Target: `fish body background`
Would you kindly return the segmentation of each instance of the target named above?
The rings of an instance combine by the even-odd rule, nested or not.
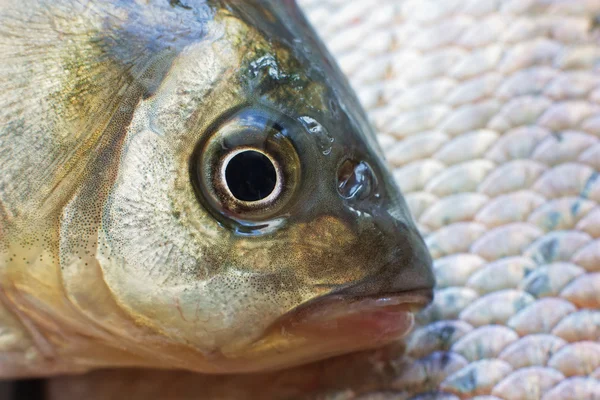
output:
[[[434,0],[340,1],[306,0],[300,2],[346,72],[379,132],[386,157],[432,252],[438,287],[433,305],[419,316],[419,325],[406,341],[405,350],[394,348],[348,356],[276,374],[211,380],[185,374],[130,372],[131,387],[168,391],[173,399],[192,399],[194,391],[215,398],[272,398],[457,400],[462,399],[493,400],[579,400],[600,398],[600,56],[597,1],[495,0]],[[128,389],[116,372],[106,371],[87,377],[54,381],[50,386],[57,397],[73,385],[79,390],[104,387],[112,395]]]
[[[360,349],[376,347],[405,334],[413,324],[413,311],[431,301],[432,280],[431,260],[407,207],[381,157],[381,151],[366,116],[344,78],[293,2],[220,0],[172,1],[4,1],[0,10],[0,350],[0,377],[29,377],[82,372],[101,367],[155,367],[226,373],[279,369]]]
[[[394,373],[382,373],[385,383],[375,384],[383,394],[371,398],[418,399],[554,400],[600,399],[600,38],[598,1],[494,0],[454,1],[380,1],[375,8],[365,2],[309,1],[303,2],[309,15],[351,81],[380,134],[387,159],[433,255],[437,286],[434,303],[419,316],[419,326],[406,341],[406,355],[391,360]]]

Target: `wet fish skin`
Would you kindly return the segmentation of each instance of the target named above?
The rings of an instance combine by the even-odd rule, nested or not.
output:
[[[600,313],[598,275],[600,268],[600,113],[599,34],[596,22],[600,7],[596,1],[426,0],[378,2],[378,8],[365,1],[305,1],[304,8],[347,74],[380,133],[387,159],[436,259],[434,263],[438,287],[434,304],[419,317],[420,323],[402,347],[348,356],[272,375],[200,383],[222,398],[460,400],[519,400],[523,399],[564,400],[595,399],[600,397]],[[51,382],[53,393],[65,393],[66,385],[75,382],[98,389],[102,383],[114,385],[114,394],[121,379],[108,370],[92,376]],[[153,375],[158,388],[180,381],[179,399],[193,399],[195,376]],[[131,391],[148,384],[141,373]]]
[[[0,377],[35,376],[81,372],[100,367],[155,367],[226,373],[280,368],[387,342],[411,327],[412,311],[430,300],[432,283],[431,259],[402,198],[382,160],[375,135],[349,86],[292,2],[257,1],[24,1],[4,0],[0,12],[0,169],[0,356]],[[229,197],[216,171],[223,159],[244,146],[257,148],[277,160],[282,195],[260,208]],[[378,330],[367,324],[355,334],[327,327],[327,311],[336,313],[336,324],[345,310],[342,305],[390,310],[373,304],[381,297],[407,300],[391,307],[406,319],[391,319]],[[328,330],[329,335],[313,334],[306,326]]]

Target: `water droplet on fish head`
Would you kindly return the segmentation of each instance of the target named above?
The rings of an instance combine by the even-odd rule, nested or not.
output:
[[[326,156],[330,154],[332,150],[333,144],[335,140],[329,133],[325,127],[324,127],[317,121],[313,117],[303,116],[299,118],[300,122],[304,125],[305,129],[315,138],[317,145],[322,154]]]

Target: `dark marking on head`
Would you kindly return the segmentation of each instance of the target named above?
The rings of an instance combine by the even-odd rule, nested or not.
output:
[[[156,4],[134,7],[123,5],[123,10],[127,15],[126,19],[107,18],[101,31],[95,33],[92,40],[112,62],[117,63],[131,78],[135,82],[145,88],[143,98],[147,98],[153,95],[169,70],[175,57],[187,46],[193,43],[201,41],[207,34],[206,23],[214,17],[214,11],[204,4],[195,7],[192,12],[187,12],[193,8],[176,0],[169,0],[169,6]]]

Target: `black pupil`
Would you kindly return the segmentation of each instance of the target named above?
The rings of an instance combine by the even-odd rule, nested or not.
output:
[[[225,177],[228,188],[236,199],[249,202],[262,200],[271,194],[275,188],[277,176],[275,168],[270,159],[258,151],[248,150],[236,154],[228,163],[225,170]]]

